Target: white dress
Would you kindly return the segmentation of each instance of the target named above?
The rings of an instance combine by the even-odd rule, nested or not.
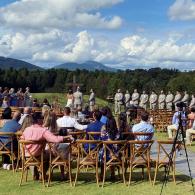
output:
[[[67,95],[67,99],[68,97],[66,107],[72,107],[73,105],[73,95]]]

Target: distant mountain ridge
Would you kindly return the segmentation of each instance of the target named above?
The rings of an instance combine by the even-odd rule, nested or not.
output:
[[[1,57],[0,55],[0,68],[3,69],[7,69],[13,67],[15,69],[26,68],[30,70],[43,69],[40,67],[27,62],[20,60],[12,58]]]
[[[69,62],[65,63],[55,66],[51,67],[51,68],[58,69],[66,69],[74,71],[74,70],[79,69],[85,69],[91,71],[100,70],[109,71],[113,72],[117,70],[113,68],[111,68],[106,66],[101,63],[94,61],[87,61],[83,63]],[[3,69],[7,69],[12,67],[15,69],[26,68],[29,70],[34,70],[38,69],[43,70],[44,68],[41,67],[24,61],[23,60],[19,60],[17,59],[4,57],[0,56],[0,68]],[[49,68],[45,68],[45,69],[49,69]]]
[[[116,71],[116,69],[112,68],[106,66],[101,63],[94,61],[87,61],[83,63],[70,62],[64,63],[53,67],[53,68],[58,69],[66,69],[71,70],[82,69],[80,70],[84,69],[92,71],[98,70],[111,71]]]

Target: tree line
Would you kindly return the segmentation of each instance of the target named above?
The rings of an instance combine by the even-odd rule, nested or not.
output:
[[[116,72],[107,72],[98,70],[94,71],[82,70],[76,69],[78,70],[73,71],[61,69],[33,70],[32,71],[24,68],[17,70],[12,68],[8,69],[0,69],[0,87],[13,87],[16,89],[21,88],[30,87],[31,92],[66,92],[70,87],[66,84],[73,82],[73,75],[75,75],[77,83],[82,84],[81,88],[84,93],[89,93],[90,89],[93,88],[98,96],[104,98],[109,95],[113,95],[119,87],[124,93],[127,89],[131,94],[136,87],[140,93],[144,90],[149,93],[153,90],[158,94],[163,89],[166,93],[169,89],[174,93],[176,90],[183,91],[187,90],[191,94],[195,92],[195,71],[186,72],[182,72],[178,70],[174,69],[170,69],[152,68],[148,70],[141,69],[129,70],[124,70],[126,71],[119,70]]]

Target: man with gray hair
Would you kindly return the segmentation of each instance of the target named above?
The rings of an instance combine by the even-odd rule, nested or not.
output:
[[[123,95],[120,89],[118,89],[116,94],[115,95],[114,99],[115,101],[115,114],[120,114],[121,112],[121,107],[123,103]]]
[[[21,125],[22,125],[24,120],[26,116],[30,115],[32,110],[31,109],[30,107],[25,107],[23,111],[23,114],[21,114],[21,117],[18,123]]]
[[[81,107],[82,107],[83,99],[83,95],[81,91],[80,93],[80,88],[78,85],[77,90],[73,95],[74,99],[74,108],[78,109],[76,108]]]

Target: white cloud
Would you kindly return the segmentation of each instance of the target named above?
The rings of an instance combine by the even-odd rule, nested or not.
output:
[[[107,37],[100,37],[94,36],[86,31],[81,31],[76,35],[58,30],[52,30],[46,33],[40,33],[28,34],[20,33],[4,35],[0,40],[0,55],[1,55],[23,59],[36,64],[58,64],[71,61],[74,62],[83,62],[89,60],[95,60],[114,67],[133,68],[140,68],[161,67],[185,69],[195,69],[195,44],[190,43],[178,44],[180,35],[173,34],[166,40],[157,39],[153,40],[136,35],[128,36],[114,42]]]
[[[40,30],[41,29],[45,29],[43,30],[54,28],[62,29],[73,28],[86,28],[109,29],[115,29],[119,28],[122,24],[122,20],[119,16],[105,17],[100,14],[97,10],[115,5],[123,1],[124,0],[21,0],[0,9],[0,23],[8,27],[12,28]]]
[[[172,4],[170,8],[169,9],[169,13],[168,13],[170,17],[171,20],[184,20],[182,21],[189,20],[195,20],[195,1],[189,0],[176,0],[173,5]]]

